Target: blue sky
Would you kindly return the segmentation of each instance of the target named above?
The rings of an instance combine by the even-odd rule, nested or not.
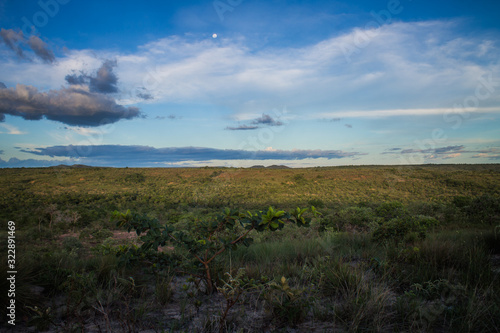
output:
[[[52,0],[30,1],[0,0],[0,167],[45,166],[61,164],[144,167],[209,166],[247,167],[258,164],[282,164],[295,167],[377,164],[395,165],[433,163],[499,163],[500,157],[500,1],[423,1],[411,0],[367,1],[265,1],[237,0],[205,1],[108,1]]]

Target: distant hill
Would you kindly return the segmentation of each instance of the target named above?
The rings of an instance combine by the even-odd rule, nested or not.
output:
[[[282,165],[273,165],[266,167],[262,165],[255,165],[249,168],[259,169],[261,168],[272,169],[290,169],[290,167]]]
[[[60,165],[48,167],[51,168],[58,168],[63,169],[78,168],[78,169],[85,168],[93,168],[95,167],[80,164],[68,165],[60,164]]]
[[[290,167],[283,165],[272,165],[267,167],[269,169],[290,169]]]

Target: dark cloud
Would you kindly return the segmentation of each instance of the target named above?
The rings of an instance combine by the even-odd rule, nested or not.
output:
[[[141,90],[137,92],[136,96],[144,100],[152,100],[154,99],[153,95],[152,95],[148,92],[146,88],[143,87],[139,89]]]
[[[450,146],[438,148],[418,149],[409,149],[401,150],[401,154],[421,153],[426,154],[446,154],[454,152],[454,153],[459,152],[465,147],[461,145],[462,146]]]
[[[5,150],[0,150],[0,155],[3,155],[4,151]]]
[[[390,149],[386,149],[386,151],[381,153],[382,154],[395,154],[402,150],[402,148],[388,148]]]
[[[21,149],[22,152],[29,153],[41,156],[76,158],[80,159],[78,163],[83,163],[93,165],[142,165],[150,163],[193,161],[224,160],[301,160],[309,158],[320,158],[335,159],[350,158],[368,154],[357,152],[346,152],[338,150],[265,150],[255,151],[190,147],[157,148],[146,146],[102,145],[75,146],[72,145],[68,146],[55,146],[43,148],[38,148],[31,150]]]
[[[104,93],[104,94],[111,93],[115,93],[119,91],[117,86],[118,80],[117,76],[113,73],[113,68],[117,66],[117,62],[112,60],[105,60],[101,66],[94,75],[89,75],[82,72],[81,71],[80,75],[75,74],[71,74],[66,75],[65,80],[71,85],[88,85],[91,92]]]
[[[350,124],[345,124],[345,127],[350,128],[354,127]]]
[[[157,116],[153,119],[161,120],[170,119],[170,120],[174,120],[181,119],[181,117],[174,115],[170,115],[166,117],[164,116]]]
[[[413,154],[417,153],[428,154],[435,154],[439,155],[453,153],[464,153],[468,151],[464,151],[465,146],[461,145],[454,146],[448,146],[439,148],[417,149],[410,149],[394,148],[388,149],[388,151],[381,154]]]
[[[3,29],[3,27],[0,31],[0,36],[5,44],[16,53],[17,56],[22,59],[28,59],[23,50],[22,45],[27,45],[35,54],[38,57],[47,63],[52,63],[55,61],[55,57],[52,51],[48,48],[46,43],[41,40],[38,36],[33,35],[26,39],[21,31],[17,32],[12,29]]]
[[[256,119],[251,123],[255,125],[260,125],[260,124],[264,125],[275,126],[282,126],[283,124],[282,122],[278,121],[277,121],[270,116],[265,114],[263,114],[262,117]]]
[[[260,128],[260,126],[258,125],[277,126],[281,126],[284,124],[280,121],[274,120],[271,116],[264,114],[260,117],[254,120],[248,125],[230,126],[226,127],[226,130],[254,130]]]
[[[52,90],[48,92],[39,92],[35,87],[18,84],[16,88],[4,89],[0,89],[0,119],[6,114],[15,116],[19,116],[27,120],[39,120],[43,118],[61,122],[68,125],[77,126],[99,126],[108,123],[113,123],[123,119],[131,119],[141,116],[139,109],[135,107],[126,107],[116,104],[115,100],[104,95],[93,93],[83,89],[69,88],[64,88],[60,90]]]
[[[82,74],[78,75],[74,74],[69,75],[69,74],[65,76],[65,80],[71,85],[83,85],[88,84],[88,80],[86,75]]]
[[[108,93],[114,93],[118,92],[117,84],[118,78],[113,72],[113,68],[117,66],[117,61],[106,60],[98,70],[95,76],[90,77],[90,82],[89,87],[91,92]]]
[[[67,164],[66,162],[47,160],[39,160],[31,159],[21,160],[17,158],[11,158],[7,161],[4,160],[0,158],[0,168],[9,168],[32,167],[47,167],[59,165],[63,164]],[[69,164],[73,164],[75,163],[71,163]]]
[[[23,58],[24,59],[26,58],[23,52],[23,49],[18,45],[24,41],[23,33],[21,31],[17,32],[11,29],[6,29],[2,28],[0,31],[0,37],[2,37],[3,42],[12,50],[14,51],[19,58]]]
[[[497,161],[495,160],[500,160],[500,147],[493,147],[491,148],[475,151],[472,152],[477,154],[471,157],[473,158],[488,158],[486,159]]]
[[[439,154],[444,154],[452,152],[458,152],[464,149],[466,147],[462,145],[459,146],[450,146],[439,148],[434,149],[434,153]]]
[[[49,48],[48,50],[46,43],[43,42],[39,37],[35,36],[31,36],[28,40],[27,42],[30,47],[35,53],[37,56],[47,63],[52,63],[55,61],[55,57],[53,53]]]
[[[0,82],[0,89],[5,89],[8,87],[2,82]]]
[[[259,128],[258,126],[246,125],[241,125],[237,127],[226,127],[226,130],[254,130]]]
[[[136,96],[144,100],[153,100],[154,98],[151,94],[147,93],[138,93]]]

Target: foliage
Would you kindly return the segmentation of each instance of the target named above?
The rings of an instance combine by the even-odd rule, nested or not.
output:
[[[379,242],[390,241],[397,243],[403,241],[409,234],[413,232],[417,234],[419,239],[425,239],[428,229],[438,224],[437,220],[431,217],[418,215],[420,216],[413,216],[405,218],[399,217],[393,218],[387,221],[384,221],[375,226],[372,235],[374,240]]]
[[[27,305],[26,308],[34,312],[29,320],[29,324],[35,326],[38,331],[44,331],[48,330],[50,326],[55,324],[54,321],[54,315],[51,308],[49,307],[45,309],[41,309],[36,306],[32,307]]]
[[[69,252],[74,251],[78,251],[82,249],[83,247],[83,245],[77,238],[73,237],[67,237],[63,239],[62,244],[64,249]]]
[[[145,215],[139,215],[131,212],[121,213],[115,211],[113,217],[117,222],[117,226],[127,228],[129,232],[134,229],[139,236],[144,234],[141,238],[142,244],[140,249],[145,251],[167,245],[169,243],[183,248],[202,265],[193,275],[202,276],[205,282],[207,294],[211,294],[217,289],[213,282],[211,267],[217,257],[227,250],[235,250],[240,245],[249,246],[254,240],[247,235],[253,230],[260,232],[282,230],[287,222],[295,223],[299,226],[309,226],[312,218],[307,216],[308,209],[297,208],[289,213],[269,207],[266,213],[260,211],[256,213],[247,212],[243,213],[227,208],[216,218],[198,222],[193,230],[187,231],[177,231],[169,225],[163,225],[156,219],[152,219]],[[311,206],[311,212],[314,217],[319,213]]]
[[[269,283],[268,288],[264,291],[266,299],[268,300],[271,313],[280,324],[289,323],[295,325],[303,321],[307,312],[310,302],[303,294],[305,290],[290,287],[287,279],[283,275],[278,283],[274,282]]]
[[[403,218],[408,215],[408,213],[404,205],[400,202],[396,201],[391,201],[393,202],[386,202],[377,207],[375,211],[377,215],[378,216],[384,218],[385,220],[389,220],[397,218]]]
[[[451,165],[343,167],[299,169],[187,168],[142,169],[82,168],[0,169],[0,215],[3,221],[16,221],[16,303],[18,311],[16,326],[21,331],[48,329],[67,332],[94,331],[150,331],[187,332],[208,330],[245,331],[297,330],[382,331],[497,332],[500,325],[500,288],[498,282],[500,243],[500,165]],[[306,228],[289,212],[269,223],[263,232],[247,229],[252,224],[241,221],[263,220],[269,211],[255,212],[261,207],[282,207],[284,212],[307,204],[320,207],[323,217],[311,220],[311,228]],[[138,237],[115,232],[116,224],[110,221],[111,211],[133,211],[128,218],[139,223],[132,229]],[[206,271],[203,263],[216,256],[209,264],[213,288],[218,294],[205,295],[198,290],[207,291]],[[7,263],[7,242],[0,244],[4,267]],[[0,284],[8,290],[7,274],[4,270]],[[6,293],[0,296],[0,305],[9,302]],[[188,285],[189,300],[182,291],[183,283]],[[230,207],[229,218],[220,210],[224,207]],[[302,217],[314,216],[309,209]],[[230,244],[248,232],[238,243]],[[271,287],[264,275],[274,281]],[[0,237],[7,238],[4,227]],[[222,220],[225,228],[217,229]],[[279,280],[286,276],[286,285]]]
[[[252,290],[259,290],[263,284],[261,282],[253,279],[247,278],[245,270],[246,269],[240,268],[235,276],[232,276],[230,273],[226,272],[227,278],[220,290],[226,301],[225,307],[223,309],[220,319],[220,332],[222,332],[227,317],[230,309],[237,303],[242,295]]]

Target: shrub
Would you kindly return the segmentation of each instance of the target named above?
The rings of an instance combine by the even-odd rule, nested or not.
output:
[[[378,216],[388,220],[395,218],[403,217],[409,214],[403,204],[397,201],[393,201],[391,202],[387,202],[383,203],[379,206],[376,208],[375,212]]]
[[[364,230],[368,229],[369,224],[375,221],[379,221],[381,219],[376,216],[371,208],[367,207],[360,207],[354,206],[343,209],[338,212],[337,218],[339,230],[345,230],[349,226],[359,230]]]
[[[128,175],[124,178],[125,182],[136,183],[141,183],[145,181],[146,179],[146,177],[141,173],[133,173],[129,175]]]
[[[385,241],[392,240],[395,242],[399,242],[410,232],[411,228],[411,222],[408,221],[401,218],[394,218],[390,220],[383,222],[376,227],[372,234],[373,239],[377,241]]]
[[[425,239],[427,232],[429,228],[438,224],[437,220],[435,218],[426,216],[419,215],[419,216],[403,218],[394,218],[388,221],[385,221],[376,226],[372,234],[373,239],[377,241],[387,241],[391,240],[396,243],[402,241],[412,232],[416,233],[420,239]],[[412,236],[407,239],[410,240]]]
[[[314,198],[316,199],[310,199],[308,202],[309,205],[314,207],[319,208],[321,209],[325,207],[325,206],[324,202],[320,199]]]
[[[75,237],[67,237],[63,239],[62,244],[64,249],[69,252],[73,251],[77,251],[83,248],[83,244]]]
[[[267,212],[260,211],[256,213],[248,212],[244,213],[226,208],[222,214],[213,219],[198,221],[193,229],[184,231],[176,231],[172,226],[159,224],[160,222],[145,215],[140,215],[129,210],[125,213],[114,212],[113,217],[117,221],[117,225],[128,228],[129,233],[133,228],[138,235],[146,234],[140,238],[143,242],[140,249],[145,252],[151,250],[155,250],[170,243],[185,250],[190,258],[194,260],[191,270],[194,276],[200,277],[205,283],[205,292],[209,294],[215,292],[214,277],[218,274],[213,269],[216,259],[227,250],[234,250],[240,245],[250,246],[254,241],[248,234],[253,230],[258,232],[282,230],[286,223],[294,223],[300,226],[309,227],[311,220],[307,213],[308,209],[297,208],[289,213],[269,207]],[[311,207],[312,216],[316,216],[319,214],[314,207]]]
[[[310,305],[309,301],[303,294],[303,290],[290,287],[287,279],[283,276],[278,283],[272,281],[268,286],[268,287],[264,292],[265,296],[268,301],[268,306],[271,313],[274,317],[280,324],[289,323],[295,325],[303,321],[306,315]]]

